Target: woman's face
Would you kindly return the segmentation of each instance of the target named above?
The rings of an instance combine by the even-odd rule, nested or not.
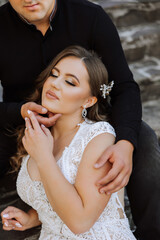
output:
[[[66,115],[76,113],[80,114],[84,105],[89,106],[93,97],[91,97],[90,88],[88,81],[89,77],[85,65],[81,59],[74,57],[70,56],[65,58],[64,58],[59,62],[54,67],[51,72],[52,75],[48,77],[44,84],[42,94],[42,105],[47,108],[51,112],[55,113],[68,114]]]

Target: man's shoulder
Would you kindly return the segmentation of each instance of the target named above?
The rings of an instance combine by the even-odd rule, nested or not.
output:
[[[77,7],[86,8],[95,10],[101,7],[100,6],[100,5],[89,1],[87,0],[62,0],[68,4],[73,5],[71,6]]]
[[[3,17],[7,17],[7,15],[9,8],[9,4],[10,6],[9,2],[1,6],[0,7],[0,19],[5,18]]]
[[[1,13],[6,13],[7,10],[8,12],[8,8],[10,4],[9,3],[9,2],[6,3],[0,6],[0,13],[3,14]]]

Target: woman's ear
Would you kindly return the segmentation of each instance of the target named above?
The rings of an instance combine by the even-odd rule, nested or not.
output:
[[[83,106],[85,106],[85,108],[87,108],[91,107],[97,102],[97,98],[94,96],[92,96],[88,98]]]

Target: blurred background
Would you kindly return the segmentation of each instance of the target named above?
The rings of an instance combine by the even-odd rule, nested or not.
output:
[[[125,54],[127,60],[130,68],[134,76],[134,78],[140,86],[142,103],[143,111],[143,120],[147,122],[155,131],[158,137],[160,144],[160,1],[150,0],[132,0],[126,1],[114,0],[98,0],[92,1],[93,2],[101,5],[109,15],[113,21],[117,28]],[[130,221],[131,226],[134,231],[134,225],[132,221],[132,217],[130,212],[129,203],[126,195],[125,199],[126,211]],[[2,101],[2,88],[0,85],[0,101]],[[0,5],[4,4],[7,0],[0,0]],[[25,236],[20,236],[15,239],[24,239]],[[36,235],[35,238],[25,238],[26,239],[37,239]]]

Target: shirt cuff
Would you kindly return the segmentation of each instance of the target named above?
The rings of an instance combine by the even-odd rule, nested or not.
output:
[[[132,143],[134,147],[135,150],[137,147],[138,133],[135,133],[137,132],[133,129],[128,127],[122,127],[124,126],[120,127],[115,129],[116,133],[116,142],[117,142],[121,140],[126,140]]]

